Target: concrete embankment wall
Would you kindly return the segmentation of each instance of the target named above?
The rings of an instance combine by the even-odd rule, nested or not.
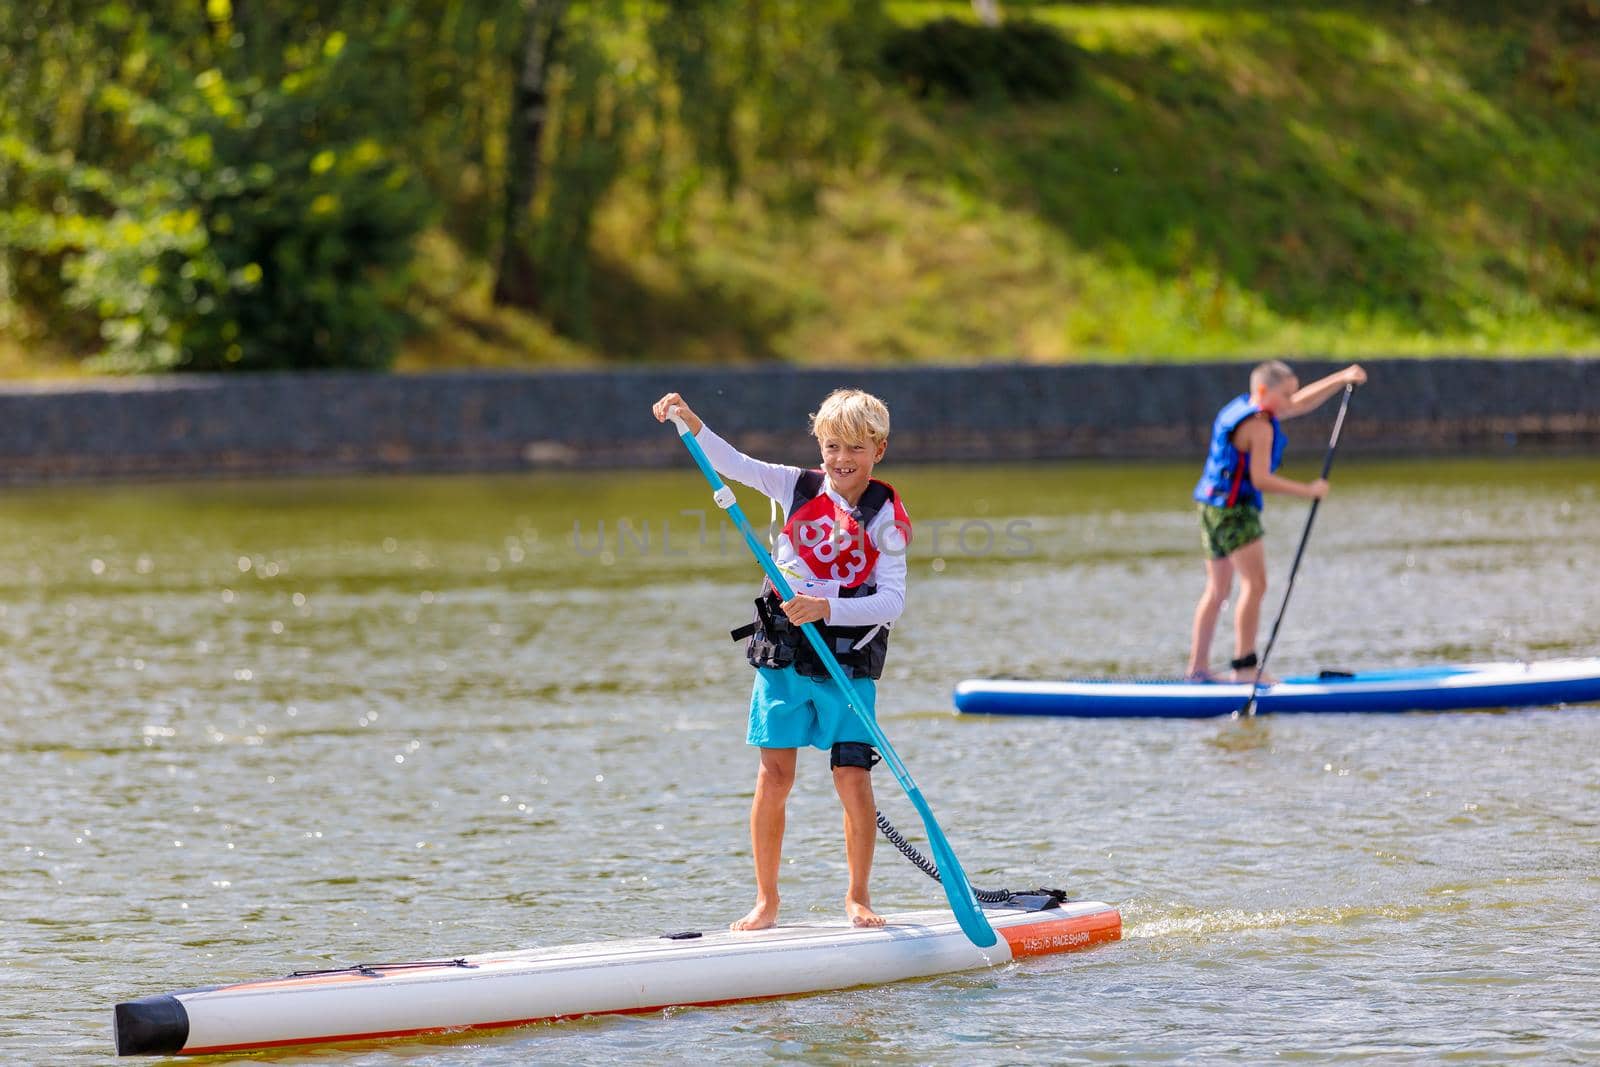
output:
[[[804,435],[805,419],[827,392],[843,384],[868,389],[889,401],[895,462],[1108,457],[1196,458],[1218,407],[1243,389],[1251,363],[1192,365],[986,365],[857,369],[659,367],[599,372],[481,373],[405,376],[334,373],[170,377],[0,389],[0,478],[9,483],[378,472],[437,472],[682,464],[679,444],[648,414],[648,405],[668,389],[679,390],[714,427],[747,450],[776,459],[810,461],[814,454]],[[1372,361],[1370,384],[1355,395],[1342,448],[1368,454],[1590,450],[1600,446],[1600,359],[1431,359]],[[1297,452],[1326,437],[1335,402],[1296,428]],[[1295,362],[1303,382],[1336,368],[1336,363]]]

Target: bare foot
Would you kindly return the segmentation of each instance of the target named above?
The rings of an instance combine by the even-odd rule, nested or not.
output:
[[[863,902],[859,902],[846,898],[846,912],[855,927],[881,927],[885,925],[885,920],[871,909],[870,904]]]
[[[769,903],[759,900],[746,916],[729,924],[732,931],[748,931],[775,927],[779,904],[776,900]]]
[[[1232,678],[1235,683],[1249,684],[1255,680],[1255,669],[1235,670]],[[1277,684],[1281,680],[1268,673],[1262,673],[1260,680],[1260,686],[1265,687]]]

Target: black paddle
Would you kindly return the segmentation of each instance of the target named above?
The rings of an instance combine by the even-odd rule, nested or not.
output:
[[[1314,498],[1291,568],[1282,602],[1264,650],[1259,660],[1249,696],[1244,706],[1236,715],[1253,716],[1256,710],[1257,694],[1267,662],[1277,638],[1301,562],[1321,500]],[[1348,407],[1355,385],[1351,383],[1346,385],[1331,435],[1320,476],[1324,481],[1329,477]]]

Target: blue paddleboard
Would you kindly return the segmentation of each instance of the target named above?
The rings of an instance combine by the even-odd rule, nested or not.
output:
[[[1600,701],[1600,657],[1527,663],[1482,663],[1292,677],[1258,690],[1257,713],[1324,713],[1430,711],[1527,707]],[[1171,680],[1080,680],[1042,681],[970,678],[958,683],[953,699],[962,714],[1040,715],[1074,717],[1145,717],[1202,718],[1231,715],[1243,707],[1251,691],[1248,684],[1197,683]]]

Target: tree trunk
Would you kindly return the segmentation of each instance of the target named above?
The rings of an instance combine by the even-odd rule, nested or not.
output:
[[[978,19],[983,25],[992,27],[999,26],[1001,22],[1001,14],[998,0],[972,0],[972,5]]]
[[[532,253],[533,207],[540,176],[540,148],[548,110],[547,86],[550,67],[569,0],[524,0],[525,27],[512,99],[507,151],[507,169],[503,209],[502,248],[493,294],[493,303],[536,310],[540,303],[540,285]]]

